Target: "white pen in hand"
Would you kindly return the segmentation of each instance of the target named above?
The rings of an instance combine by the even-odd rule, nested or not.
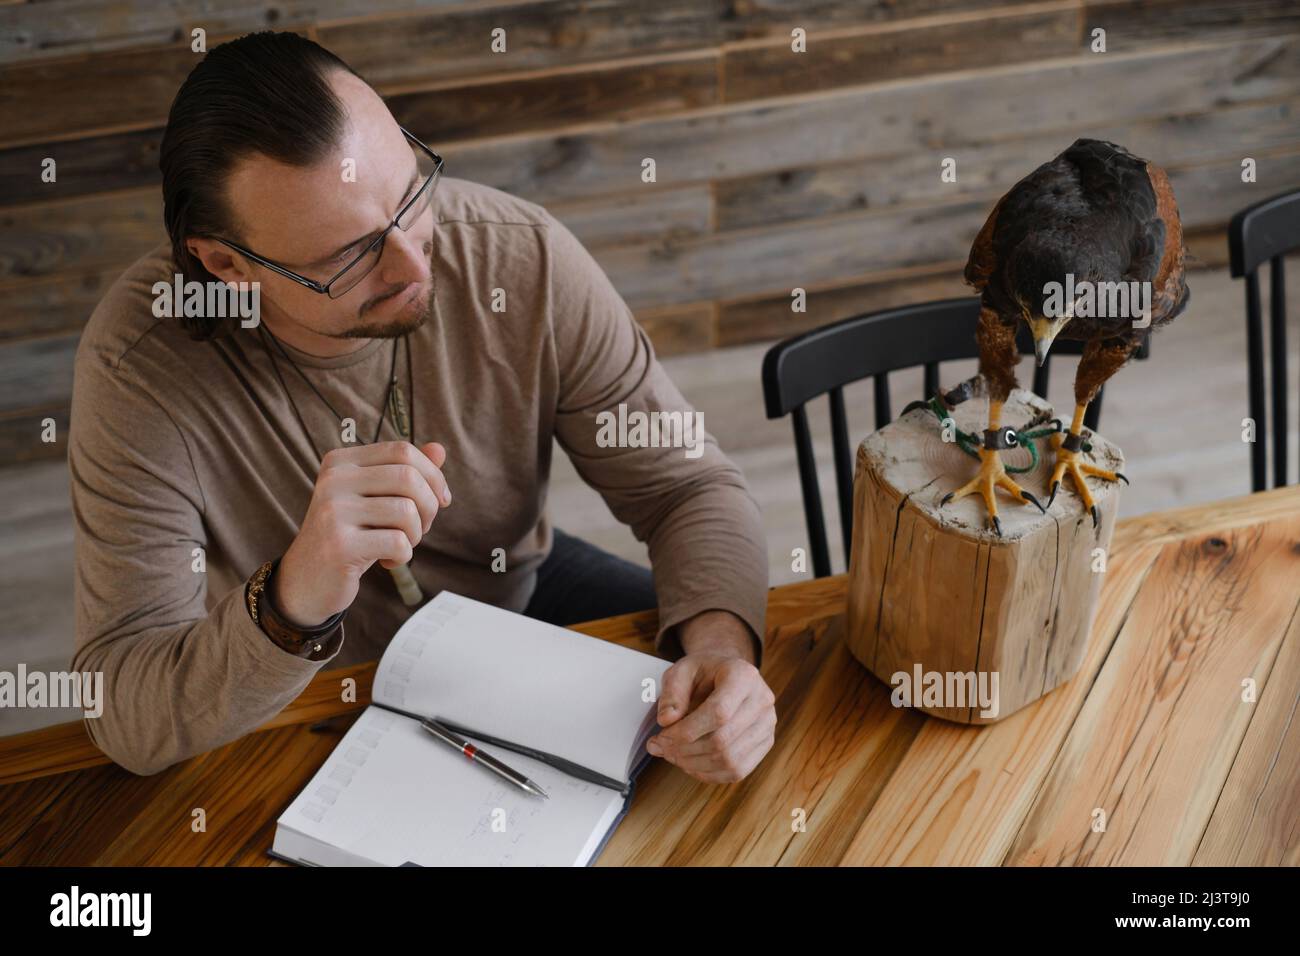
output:
[[[467,758],[488,768],[524,791],[549,799],[548,795],[533,781],[454,733],[437,721],[425,717],[421,722],[421,726],[431,734],[464,754]]]

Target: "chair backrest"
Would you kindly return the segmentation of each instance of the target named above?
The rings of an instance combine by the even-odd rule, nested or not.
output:
[[[1285,275],[1284,254],[1300,247],[1300,189],[1261,201],[1237,213],[1229,225],[1229,241],[1231,276],[1245,279],[1249,396],[1249,411],[1255,430],[1251,450],[1252,492],[1267,488],[1268,411],[1265,400],[1265,366],[1258,270],[1265,261],[1269,262],[1270,286],[1270,338],[1273,457],[1275,487],[1287,485],[1287,379]]]
[[[767,417],[773,419],[791,415],[814,575],[821,578],[830,574],[829,551],[815,461],[805,405],[822,394],[828,394],[841,532],[846,564],[851,551],[853,469],[843,391],[844,386],[869,377],[873,379],[876,429],[892,421],[888,373],[921,365],[924,369],[923,400],[939,391],[939,362],[978,357],[975,333],[981,309],[978,296],[910,305],[851,317],[780,342],[765,354],[762,375]],[[1057,340],[1044,364],[1034,370],[1033,392],[1046,398],[1052,354],[1081,354],[1085,342]],[[1021,354],[1034,354],[1033,342],[1028,327],[1020,323],[1016,341]],[[1103,397],[1100,391],[1085,415],[1086,427],[1097,430]],[[1144,359],[1150,355],[1149,334],[1135,356]]]

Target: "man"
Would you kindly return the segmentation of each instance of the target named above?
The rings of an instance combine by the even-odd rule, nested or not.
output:
[[[725,784],[745,776],[772,746],[774,698],[759,674],[768,572],[758,511],[739,472],[706,433],[697,447],[615,447],[600,439],[602,411],[691,410],[657,362],[649,341],[599,267],[567,229],[538,205],[441,172],[437,155],[398,125],[375,92],[326,50],[293,34],[261,33],[221,45],[196,66],[174,101],[160,154],[169,244],[132,265],[91,316],[77,354],[69,458],[76,525],[77,639],[73,669],[105,673],[106,708],[87,728],[96,745],[133,773],[148,774],[239,737],[280,712],[322,667],[375,659],[412,609],[400,594],[418,586],[414,601],[447,589],[560,624],[659,605],[658,652],[677,659],[660,686],[659,733],[648,748],[698,779]],[[653,574],[552,529],[545,509],[553,437],[650,552]],[[187,282],[258,290],[256,321],[170,292]]]

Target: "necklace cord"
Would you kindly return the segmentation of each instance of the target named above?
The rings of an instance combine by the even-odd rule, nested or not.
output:
[[[318,459],[322,462],[324,456],[317,447],[293,398],[287,387],[274,355],[266,346],[263,336],[258,337],[266,350],[276,376],[307,439]],[[275,335],[259,323],[259,332],[269,336],[286,360],[304,382],[342,425],[342,417],[314,385],[288,353]],[[396,380],[397,343],[394,339],[388,384],[380,409],[375,435],[370,444],[377,442],[382,431],[383,422],[391,401],[393,386]],[[408,395],[413,384],[411,367],[409,333],[404,337],[408,372]],[[407,413],[411,437],[414,437],[413,413],[409,408]]]

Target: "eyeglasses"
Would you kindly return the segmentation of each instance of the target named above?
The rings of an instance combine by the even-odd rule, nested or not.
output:
[[[414,222],[418,221],[429,207],[434,189],[443,171],[443,159],[404,128],[398,127],[412,146],[423,181],[415,195],[403,205],[386,229],[370,241],[327,281],[322,282],[300,275],[233,242],[216,236],[212,238],[265,267],[314,291],[337,299],[360,283],[380,260],[387,235],[396,226],[406,232]],[[346,250],[335,259],[344,260],[350,253]]]

